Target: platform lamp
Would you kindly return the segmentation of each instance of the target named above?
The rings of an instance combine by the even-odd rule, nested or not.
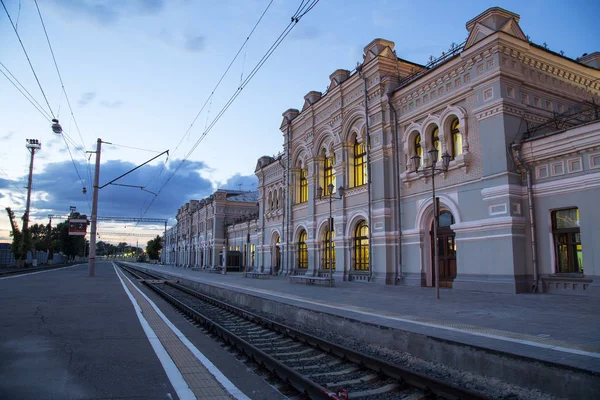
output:
[[[329,205],[329,217],[328,221],[329,237],[328,262],[329,266],[330,284],[332,287],[334,282],[333,273],[333,263],[332,265],[333,258],[332,254],[333,246],[333,237],[334,227],[332,215],[332,205],[333,191],[335,187],[331,182],[327,187],[328,191]],[[345,191],[342,185],[338,189],[338,193],[339,199],[343,198]],[[323,197],[323,188],[319,187],[317,190],[318,197],[321,198]]]
[[[436,299],[439,299],[439,271],[438,248],[438,241],[437,234],[439,211],[435,191],[435,176],[436,172],[447,172],[451,158],[451,155],[446,151],[442,156],[442,168],[436,168],[436,163],[437,165],[439,151],[433,146],[428,152],[429,155],[430,165],[419,171],[421,157],[415,153],[411,158],[415,172],[423,172],[426,177],[429,171],[432,179],[432,193],[434,212],[434,230],[433,234],[434,258],[435,283],[436,291]]]

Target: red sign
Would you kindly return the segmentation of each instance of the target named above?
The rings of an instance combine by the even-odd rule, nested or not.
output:
[[[68,220],[69,226],[69,235],[74,235],[85,236],[86,234],[87,227],[88,223],[87,219],[70,219]]]

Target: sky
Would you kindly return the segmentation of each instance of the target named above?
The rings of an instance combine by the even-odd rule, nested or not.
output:
[[[304,95],[313,90],[325,92],[331,73],[338,69],[352,70],[362,59],[364,47],[375,38],[392,40],[398,57],[421,64],[467,39],[466,22],[492,6],[499,6],[520,15],[520,26],[532,41],[572,58],[600,50],[600,2],[592,0],[475,1],[321,0],[303,16],[261,67],[254,69],[289,24],[303,0],[119,0],[37,0],[65,89],[64,93],[34,0],[2,0],[14,23],[37,76],[37,82],[4,8],[0,8],[0,113],[0,207],[11,207],[18,217],[24,214],[30,153],[25,147],[25,138],[39,139],[43,146],[35,155],[31,207],[31,221],[47,223],[49,214],[68,214],[70,205],[90,216],[94,154],[84,152],[95,150],[98,137],[104,142],[101,153],[100,186],[168,149],[170,154],[158,158],[115,183],[142,187],[146,189],[110,185],[99,191],[99,216],[167,218],[171,227],[178,208],[189,200],[205,198],[218,188],[255,190],[257,182],[254,171],[258,157],[280,153],[284,141],[279,130],[283,112],[290,108],[302,109]],[[161,225],[99,223],[100,240],[131,241],[120,233],[161,233]],[[65,134],[53,134],[48,119],[28,101],[4,74],[15,77],[46,112],[58,118]],[[0,242],[9,242],[10,222],[5,213],[0,219]],[[215,119],[237,91],[238,95],[219,119]],[[230,69],[215,89],[230,63]]]

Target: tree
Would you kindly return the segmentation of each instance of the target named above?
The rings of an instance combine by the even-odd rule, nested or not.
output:
[[[158,260],[160,255],[160,251],[162,250],[163,246],[162,241],[162,237],[159,235],[157,235],[156,238],[149,240],[147,243],[146,251],[148,255],[151,260]]]

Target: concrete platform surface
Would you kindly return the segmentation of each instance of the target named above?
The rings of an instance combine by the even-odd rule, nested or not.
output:
[[[141,290],[123,275],[119,274],[110,262],[98,262],[95,277],[88,277],[88,265],[79,265],[25,276],[0,278],[0,399],[175,399],[180,398],[227,399],[236,398],[281,399],[281,395],[199,330],[148,291]]]
[[[466,344],[565,365],[600,373],[600,319],[597,314],[600,309],[600,299],[590,297],[541,294],[504,294],[440,289],[440,300],[435,299],[435,288],[428,288],[382,285],[357,282],[337,282],[335,287],[291,283],[285,276],[272,276],[268,279],[247,279],[241,273],[215,274],[167,265],[155,265],[140,263],[140,266],[174,276],[223,287],[278,301],[359,320],[364,322],[433,336]]]

